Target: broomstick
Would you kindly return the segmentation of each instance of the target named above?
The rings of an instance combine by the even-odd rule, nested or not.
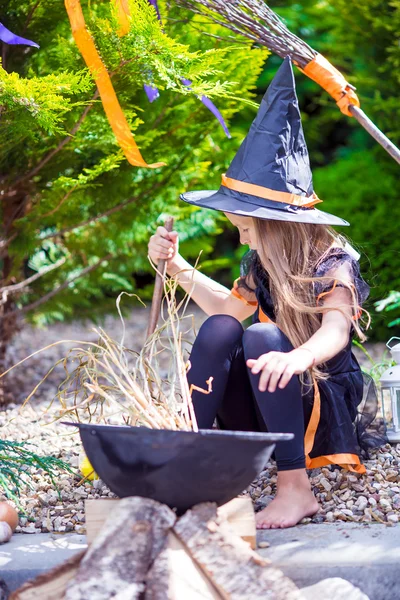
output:
[[[212,21],[248,38],[253,41],[268,48],[282,58],[289,56],[292,61],[300,70],[326,90],[336,101],[341,111],[348,116],[353,116],[364,128],[390,155],[400,165],[400,150],[377,128],[360,107],[360,103],[355,91],[355,87],[348,83],[344,76],[325,58],[289,30],[277,14],[272,11],[262,0],[236,0],[232,2],[225,0],[177,0],[178,4],[189,9],[198,14],[209,17]]]
[[[157,270],[154,289],[147,333],[147,337],[153,334],[156,328],[159,316],[163,293],[163,286],[166,270],[167,259],[159,259],[157,266]],[[172,232],[174,220],[173,217],[167,217],[164,226],[168,232]]]

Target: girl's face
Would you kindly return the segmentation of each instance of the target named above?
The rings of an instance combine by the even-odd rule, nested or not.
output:
[[[255,228],[253,224],[253,219],[250,217],[240,216],[229,213],[224,213],[225,215],[232,224],[237,227],[240,235],[240,243],[244,245],[248,245],[252,250],[257,250],[256,235]]]

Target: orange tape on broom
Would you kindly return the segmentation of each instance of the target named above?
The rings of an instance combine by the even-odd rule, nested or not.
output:
[[[360,107],[360,102],[354,91],[350,88],[348,83],[341,73],[321,54],[317,54],[313,60],[307,64],[305,68],[300,70],[324,89],[335,99],[342,113],[348,116],[353,116],[349,110],[349,105]]]
[[[103,105],[106,115],[119,144],[123,151],[129,163],[135,166],[142,167],[155,168],[165,166],[163,162],[149,164],[143,159],[131,132],[128,124],[117,98],[108,73],[95,47],[92,37],[86,29],[85,22],[81,6],[79,0],[65,0],[65,4],[71,25],[73,35],[77,45],[96,83]],[[125,0],[120,0],[120,4],[125,3]]]

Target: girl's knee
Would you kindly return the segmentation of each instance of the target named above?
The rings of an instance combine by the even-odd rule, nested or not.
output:
[[[293,348],[290,342],[283,332],[274,324],[268,323],[255,323],[246,329],[243,335],[243,345],[245,354],[249,356],[255,353],[258,357],[261,354],[272,351],[284,352],[289,351]]]
[[[243,327],[237,319],[229,315],[217,314],[209,317],[200,327],[196,340],[199,342],[204,342],[211,348],[219,347],[226,344],[231,345],[239,342],[243,335]]]

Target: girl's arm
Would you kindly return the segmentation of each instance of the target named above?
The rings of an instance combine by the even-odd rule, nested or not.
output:
[[[309,340],[297,349],[304,352],[304,349],[309,350],[314,359],[314,365],[324,363],[335,356],[346,347],[349,340],[351,325],[352,310],[350,306],[351,298],[350,292],[344,288],[336,288],[325,300],[323,306],[330,310],[323,314],[321,326],[313,335]],[[339,306],[350,318],[350,319],[337,309]]]
[[[176,231],[168,232],[165,227],[159,226],[154,234],[150,238],[148,246],[149,256],[156,265],[160,259],[166,259],[167,271],[168,275],[175,277],[180,285],[186,292],[190,293],[192,298],[207,315],[222,314],[231,315],[240,321],[244,320],[256,311],[256,307],[241,301],[232,294],[230,290],[195,269],[179,254],[179,237]]]
[[[303,373],[313,365],[317,365],[325,362],[332,358],[345,348],[349,340],[352,313],[350,292],[344,288],[337,288],[326,297],[323,306],[330,310],[323,314],[321,326],[309,340],[301,346],[289,352],[270,352],[262,355],[257,359],[248,359],[246,365],[255,373],[261,372],[259,383],[259,390],[264,391],[268,388],[268,392],[275,392],[277,385],[281,390],[287,385],[293,375]],[[339,306],[348,317],[338,310]]]
[[[226,314],[234,317],[240,321],[243,321],[255,312],[256,307],[248,305],[232,295],[229,289],[199,271],[192,266],[178,253],[172,261],[167,263],[167,274],[175,277],[179,284],[186,292],[191,293],[191,297],[202,310],[209,316],[216,314]]]

